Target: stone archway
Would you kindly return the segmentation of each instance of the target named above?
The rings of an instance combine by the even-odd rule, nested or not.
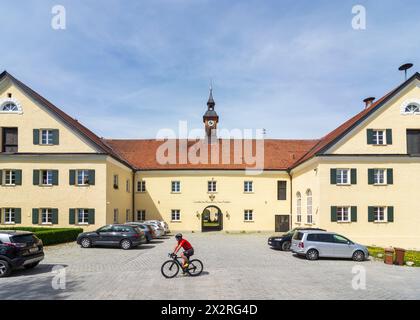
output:
[[[201,219],[202,223],[202,232],[211,231],[221,231],[223,228],[223,214],[219,207],[212,205],[210,205],[205,208],[202,213]]]

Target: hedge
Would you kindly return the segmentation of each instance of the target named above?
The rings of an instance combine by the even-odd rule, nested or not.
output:
[[[75,241],[78,235],[83,232],[83,228],[59,228],[37,227],[8,227],[4,228],[0,228],[0,230],[17,230],[33,232],[36,236],[42,240],[44,245],[51,245],[69,242]]]

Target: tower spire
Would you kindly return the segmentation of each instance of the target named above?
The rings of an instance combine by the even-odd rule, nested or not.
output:
[[[213,98],[213,96],[212,91],[213,93],[212,82],[210,85],[209,92],[209,96],[207,104],[209,110],[214,110],[215,102]]]

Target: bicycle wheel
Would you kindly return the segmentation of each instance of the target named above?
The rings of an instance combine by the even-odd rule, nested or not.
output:
[[[161,268],[162,275],[167,278],[174,278],[179,272],[179,267],[177,263],[173,260],[169,260],[165,262],[164,262]]]
[[[200,260],[196,259],[189,261],[189,265],[187,271],[188,272],[190,276],[197,276],[201,274],[203,270],[203,264]]]

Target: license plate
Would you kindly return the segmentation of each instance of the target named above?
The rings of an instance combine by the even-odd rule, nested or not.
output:
[[[33,253],[38,252],[39,249],[37,248],[32,248],[28,250],[30,251],[28,252]]]

